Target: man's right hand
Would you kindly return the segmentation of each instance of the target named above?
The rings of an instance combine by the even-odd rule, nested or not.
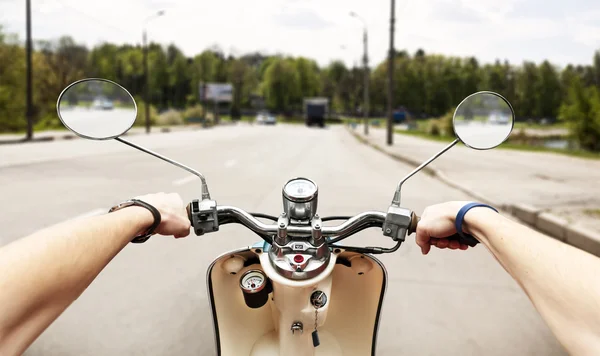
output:
[[[450,240],[446,238],[457,233],[455,226],[455,219],[458,212],[464,205],[470,203],[467,201],[454,201],[430,206],[425,209],[418,224],[416,234],[416,242],[424,255],[428,254],[432,245],[442,249],[446,248],[466,250],[469,245],[461,244],[455,240]]]

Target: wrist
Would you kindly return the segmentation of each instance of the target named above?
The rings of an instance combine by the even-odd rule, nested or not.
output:
[[[114,212],[113,214],[119,214],[123,216],[127,221],[131,222],[131,226],[135,227],[136,232],[135,232],[134,236],[136,236],[147,231],[151,227],[154,222],[154,218],[151,212],[147,209],[143,207],[132,205]]]
[[[495,211],[486,207],[474,207],[467,212],[464,217],[462,226],[463,232],[474,236],[481,240],[482,237],[485,237],[483,229],[484,225],[480,222],[489,221],[499,214],[495,212]]]

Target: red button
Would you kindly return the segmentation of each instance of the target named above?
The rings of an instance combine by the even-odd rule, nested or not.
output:
[[[304,257],[301,255],[295,255],[294,258],[294,262],[298,263],[302,263],[304,261]]]

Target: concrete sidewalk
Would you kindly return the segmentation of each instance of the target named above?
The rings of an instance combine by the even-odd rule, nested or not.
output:
[[[600,161],[572,157],[556,154],[497,149],[485,151],[473,150],[459,144],[431,164],[428,173],[435,175],[445,182],[471,194],[477,200],[488,201],[511,212],[517,217],[547,234],[600,256],[600,207]],[[385,131],[381,129],[372,129],[366,138],[362,132],[362,127],[356,127],[352,132],[367,143],[400,160],[416,165],[424,161],[448,144],[395,133],[394,145],[390,147],[385,144]],[[418,175],[406,182],[407,187],[412,179],[418,179]]]
[[[77,138],[79,137],[70,131],[65,129],[66,130],[50,130],[39,132],[35,132],[33,142],[41,142],[50,141],[67,140]],[[150,133],[183,131],[187,131],[201,128],[201,125],[182,125],[178,126],[167,126],[161,127],[153,126]],[[25,143],[25,134],[0,134],[0,144]],[[141,134],[145,134],[145,127],[133,127],[125,134],[129,136]]]

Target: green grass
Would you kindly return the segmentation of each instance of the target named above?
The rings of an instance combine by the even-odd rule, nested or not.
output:
[[[598,218],[600,218],[600,209],[585,209],[584,212],[585,214]]]
[[[551,153],[560,154],[569,156],[590,159],[600,159],[600,152],[594,152],[579,150],[565,150],[540,146],[535,146],[506,142],[496,148],[534,152]],[[424,132],[418,131],[413,131],[395,130],[396,133],[405,135],[418,137],[434,141],[442,142],[451,143],[455,138],[454,136],[433,136]]]
[[[532,124],[524,122],[515,122],[514,127],[514,129],[528,129],[526,128],[533,129],[547,130],[554,129],[562,129],[567,128],[566,124],[564,123],[560,123],[544,125],[540,124]]]

